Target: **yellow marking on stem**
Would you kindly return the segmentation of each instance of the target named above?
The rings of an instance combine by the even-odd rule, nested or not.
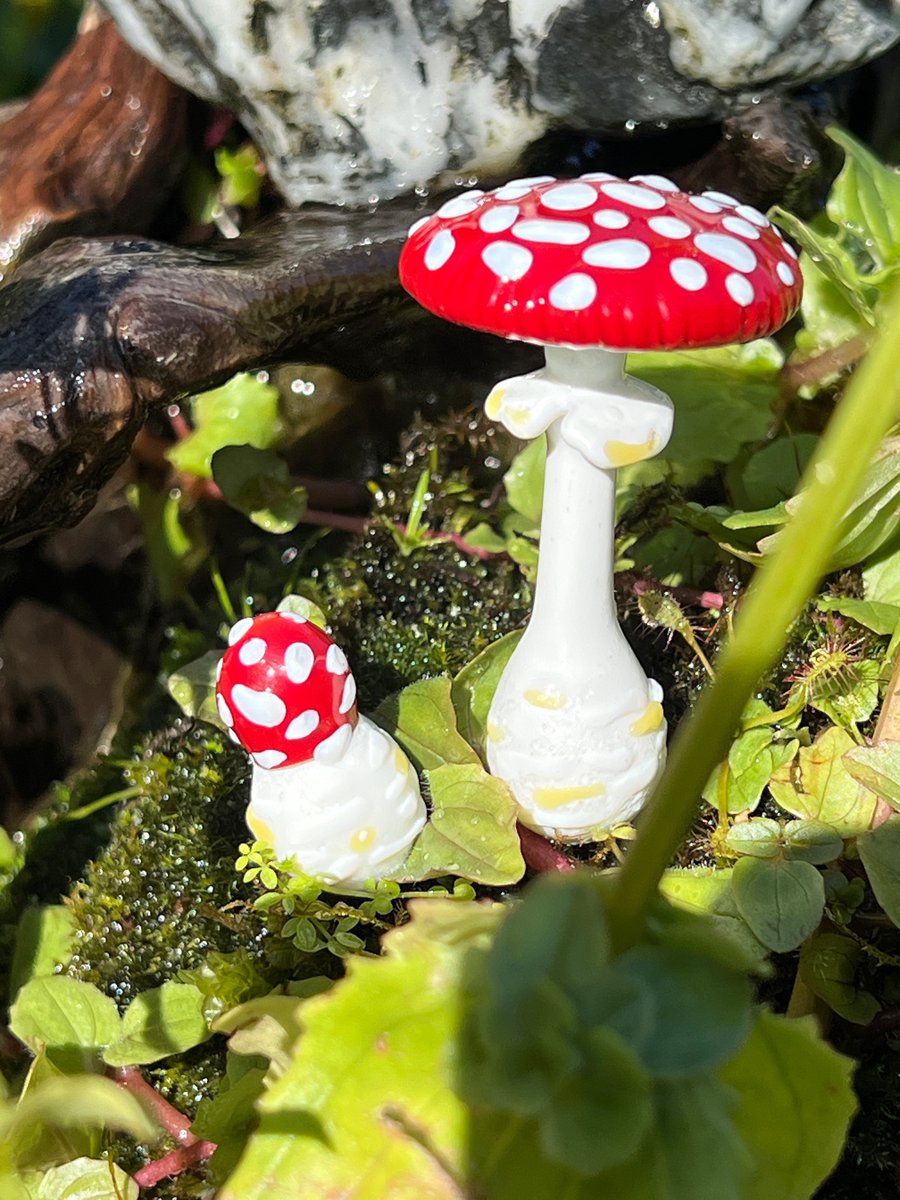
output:
[[[253,834],[256,840],[266,843],[269,846],[274,848],[275,842],[275,836],[273,831],[270,826],[255,815],[249,807],[245,815],[246,824]]]
[[[527,689],[523,694],[525,700],[534,706],[550,710],[556,710],[564,707],[567,701],[567,696],[557,692],[549,692],[538,689]]]
[[[652,700],[648,704],[642,715],[631,724],[629,731],[632,735],[640,735],[657,731],[661,728],[664,722],[664,716],[662,706],[658,701]]]
[[[352,851],[359,853],[366,849],[372,842],[376,835],[376,828],[369,826],[367,827],[361,827],[355,831],[351,838],[350,844]]]
[[[496,388],[490,393],[485,402],[485,412],[489,419],[494,420],[498,419],[500,415],[505,390],[501,388]]]
[[[499,743],[505,740],[506,734],[503,728],[494,721],[488,720],[486,727],[488,738],[495,743]]]
[[[566,787],[538,787],[534,789],[533,795],[535,803],[544,808],[551,809],[558,808],[575,801],[603,796],[606,791],[605,784],[600,782],[590,784]]]
[[[658,438],[653,432],[644,442],[635,444],[612,440],[607,442],[604,447],[604,451],[609,460],[614,467],[620,467],[639,462],[654,455]]]

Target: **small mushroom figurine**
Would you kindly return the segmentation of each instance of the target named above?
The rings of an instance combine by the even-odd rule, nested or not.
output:
[[[401,283],[424,307],[444,318],[482,331],[545,345],[545,368],[498,384],[486,400],[486,413],[518,437],[531,439],[546,431],[548,443],[538,574],[532,617],[498,684],[487,722],[486,753],[490,770],[511,785],[525,825],[565,841],[595,838],[636,816],[663,767],[665,728],[660,685],[646,678],[618,625],[613,591],[615,468],[651,457],[667,445],[674,411],[666,394],[624,374],[626,350],[666,350],[713,346],[765,336],[780,327],[798,307],[802,284],[795,254],[763,214],[723,193],[685,194],[670,180],[652,174],[623,180],[601,172],[566,181],[544,177],[516,180],[491,192],[465,191],[413,226],[399,262]]]
[[[216,698],[218,712],[232,739],[249,751],[253,766],[247,823],[254,835],[270,844],[280,858],[294,857],[299,870],[335,885],[361,887],[367,879],[385,877],[401,865],[427,817],[416,774],[405,754],[389,735],[356,710],[356,685],[344,652],[319,626],[292,612],[271,612],[240,620],[232,627],[217,677]]]

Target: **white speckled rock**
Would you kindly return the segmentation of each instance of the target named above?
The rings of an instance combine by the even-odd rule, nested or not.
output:
[[[235,110],[262,148],[273,178],[289,202],[362,203],[408,191],[447,169],[505,172],[523,147],[553,125],[614,132],[626,124],[717,118],[762,86],[826,77],[881,53],[900,37],[900,12],[884,0],[621,0],[613,5],[590,0],[104,0],[126,38],[171,77],[198,94]]]

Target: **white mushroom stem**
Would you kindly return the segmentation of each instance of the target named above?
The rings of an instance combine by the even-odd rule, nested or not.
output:
[[[524,823],[549,835],[573,841],[599,836],[637,814],[661,768],[666,746],[659,685],[647,679],[619,628],[613,592],[615,467],[653,456],[665,445],[671,432],[672,404],[663,393],[624,375],[624,353],[549,347],[544,370],[499,384],[487,401],[487,411],[519,436],[534,437],[546,428],[548,445],[538,574],[532,618],[501,679],[489,714],[486,743],[489,768],[509,784],[520,806]]]
[[[246,822],[254,835],[272,846],[279,858],[294,858],[300,871],[320,878],[337,890],[362,887],[368,878],[385,878],[401,866],[426,820],[426,810],[419,791],[418,778],[408,759],[393,739],[365,716],[360,716],[343,754],[335,761],[311,760],[287,767],[269,770],[254,764]]]

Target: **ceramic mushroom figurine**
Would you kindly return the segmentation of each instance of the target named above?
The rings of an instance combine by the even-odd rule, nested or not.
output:
[[[520,438],[549,437],[536,593],[530,622],[500,681],[489,713],[486,746],[489,768],[511,786],[526,826],[566,841],[589,840],[636,816],[661,770],[666,748],[660,685],[646,678],[617,624],[612,575],[616,468],[658,454],[671,435],[672,403],[662,392],[624,374],[626,350],[696,348],[749,340],[776,331],[800,303],[801,283],[795,253],[760,212],[718,192],[690,196],[659,175],[623,180],[597,172],[567,182],[546,177],[516,180],[492,192],[467,191],[412,227],[400,264],[401,282],[424,307],[449,320],[508,338],[545,345],[545,368],[498,384],[486,400],[486,412]]]
[[[400,866],[427,819],[416,773],[404,753],[389,735],[357,711],[355,682],[344,653],[323,630],[302,616],[286,612],[271,612],[238,621],[230,631],[228,648],[220,664],[216,690],[217,708],[230,736],[250,753],[253,767],[247,822],[253,834],[271,845],[279,857],[294,857],[300,870],[330,883],[358,887],[371,877],[382,878]]]

